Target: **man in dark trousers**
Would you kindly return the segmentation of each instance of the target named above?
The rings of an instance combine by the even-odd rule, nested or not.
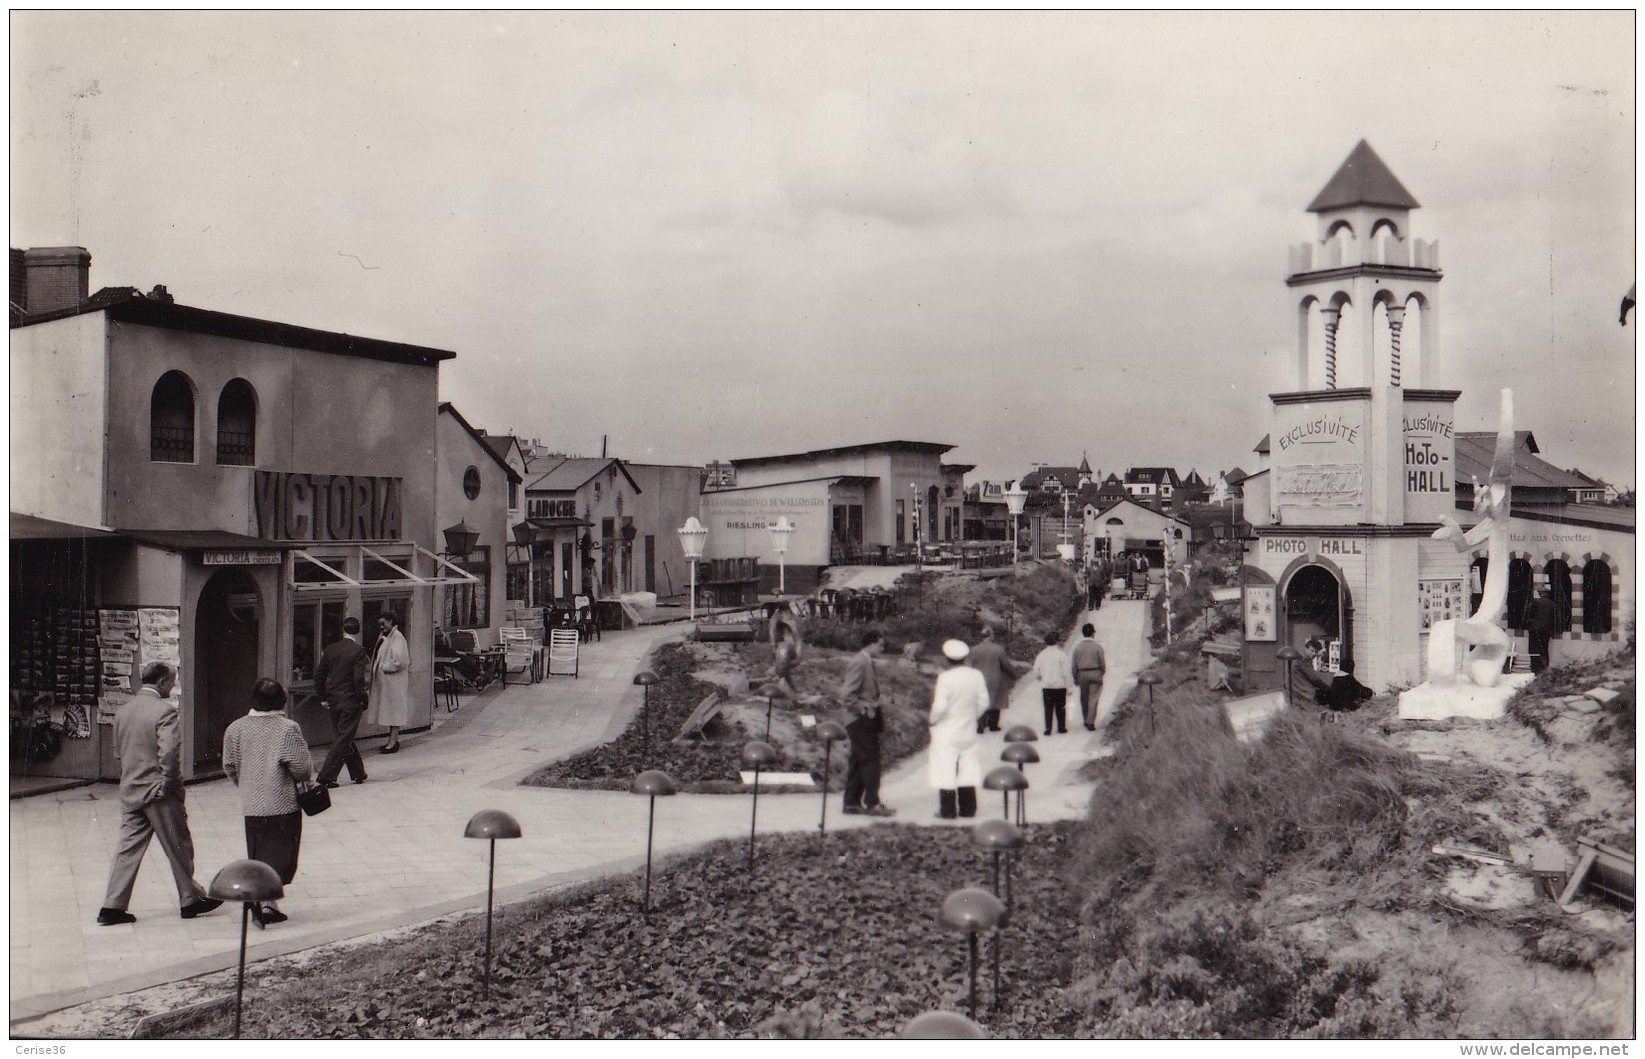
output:
[[[980,641],[969,650],[969,665],[983,673],[989,692],[989,707],[977,721],[977,732],[1000,731],[1001,711],[1009,705],[1009,682],[1026,672],[1027,667],[1018,665],[1007,656],[1005,649],[994,640],[992,628],[985,624],[979,630]]]
[[[191,919],[215,909],[224,902],[211,898],[194,878],[194,851],[184,801],[184,791],[180,775],[180,730],[177,706],[169,700],[177,680],[176,670],[168,663],[152,662],[142,668],[142,688],[118,710],[113,727],[115,747],[120,767],[121,824],[104,903],[96,920],[101,926],[134,923],[137,917],[127,911],[137,874],[151,838],[157,837],[171,867],[179,897],[181,918]]]
[[[1546,670],[1551,663],[1550,653],[1552,636],[1560,631],[1558,606],[1548,596],[1546,590],[1538,590],[1534,598],[1526,607],[1524,620],[1528,635],[1532,673],[1540,673]]]
[[[848,662],[838,695],[839,702],[849,719],[846,725],[850,750],[844,793],[844,813],[888,817],[896,811],[880,803],[881,752],[880,737],[884,724],[874,658],[883,651],[882,633],[875,628],[863,632],[860,650]]]
[[[343,637],[326,646],[313,676],[322,703],[330,713],[336,737],[316,777],[316,782],[327,788],[337,788],[337,776],[345,765],[353,782],[359,784],[366,781],[367,774],[355,743],[356,734],[367,705],[370,661],[360,641],[360,621],[349,615],[342,622]]]

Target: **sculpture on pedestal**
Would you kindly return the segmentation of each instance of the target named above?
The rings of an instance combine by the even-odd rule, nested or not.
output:
[[[1481,600],[1473,615],[1461,621],[1442,620],[1431,626],[1427,657],[1429,683],[1453,685],[1464,672],[1474,685],[1492,688],[1498,681],[1511,643],[1503,622],[1506,601],[1509,559],[1509,526],[1514,450],[1512,390],[1501,390],[1501,415],[1489,481],[1483,485],[1474,478],[1474,510],[1480,520],[1466,532],[1451,515],[1442,516],[1442,526],[1431,535],[1436,540],[1452,540],[1460,551],[1471,551],[1484,541],[1487,547],[1487,569]]]

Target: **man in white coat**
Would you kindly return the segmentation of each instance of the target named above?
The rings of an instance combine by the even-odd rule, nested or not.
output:
[[[976,790],[981,778],[978,721],[990,705],[987,683],[982,673],[963,664],[970,650],[962,640],[950,639],[941,647],[949,667],[938,676],[928,720],[930,736],[928,781],[939,793],[939,818],[974,817],[976,810]]]

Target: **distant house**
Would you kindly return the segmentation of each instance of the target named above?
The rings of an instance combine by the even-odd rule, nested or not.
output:
[[[1532,431],[1515,431],[1514,440],[1515,461],[1512,484],[1514,506],[1529,504],[1599,503],[1603,501],[1604,487],[1583,475],[1564,470],[1539,457],[1540,450]],[[1476,478],[1482,483],[1489,479],[1497,437],[1494,431],[1460,432],[1456,433],[1456,500],[1459,507],[1471,508],[1473,500],[1473,483]]]
[[[626,510],[641,490],[622,460],[610,457],[566,457],[547,466],[526,484],[527,521],[531,528],[529,538],[533,551],[532,605],[543,606],[556,599],[566,600],[577,595],[596,597],[634,590],[632,571],[619,567],[617,543],[634,520]]]
[[[1123,480],[1124,488],[1131,499],[1146,505],[1158,500],[1160,510],[1169,511],[1173,503],[1175,492],[1182,483],[1173,467],[1133,467],[1126,472]]]
[[[1210,486],[1195,470],[1191,470],[1188,476],[1183,479],[1175,494],[1174,503],[1177,507],[1192,503],[1203,503],[1209,498]]]
[[[1019,487],[1028,492],[1049,492],[1054,493],[1075,492],[1092,481],[1093,474],[1087,460],[1083,459],[1078,467],[1042,466],[1021,477]]]
[[[1112,473],[1102,481],[1098,488],[1096,503],[1099,509],[1109,507],[1130,497],[1119,477]]]

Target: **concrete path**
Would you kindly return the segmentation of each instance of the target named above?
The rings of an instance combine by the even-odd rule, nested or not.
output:
[[[630,678],[653,645],[681,634],[681,627],[655,626],[613,634],[584,647],[580,679],[561,677],[466,698],[458,714],[438,717],[435,731],[406,737],[399,755],[380,756],[375,738],[364,750],[369,782],[336,788],[331,811],[306,821],[299,873],[282,904],[291,920],[251,936],[250,960],[261,959],[372,934],[484,905],[488,843],[462,838],[465,822],[481,808],[505,809],[521,822],[524,838],[497,844],[498,903],[643,865],[647,802],[628,793],[519,787],[518,780],[546,763],[608,740],[624,729],[642,701]],[[157,844],[147,854],[130,907],[138,922],[113,928],[96,925],[120,815],[115,785],[99,784],[10,802],[10,1019],[14,1033],[28,1033],[27,1021],[50,1011],[234,966],[238,951],[238,915],[227,908],[191,921],[180,920],[168,868]],[[1078,765],[1103,752],[1100,736],[1080,730],[1036,742],[1043,761],[1028,767],[1030,823],[1083,816],[1090,788],[1071,782]],[[748,833],[748,798],[690,794],[658,801],[657,855],[689,850],[707,840]],[[224,864],[244,857],[243,825],[236,789],[223,780],[190,786],[187,799],[202,885]],[[1111,600],[1093,616],[1109,657],[1109,677],[1101,699],[1105,716],[1149,656],[1143,636],[1146,604]],[[925,784],[923,754],[887,775],[881,794],[900,822],[935,825],[935,793]],[[815,829],[820,794],[761,797],[760,832]],[[1016,687],[1003,723],[1041,724],[1038,684],[1027,678]],[[841,816],[836,791],[830,795],[829,829],[871,826],[872,818]],[[984,737],[985,772],[998,758],[1000,735]],[[981,792],[981,818],[1001,810],[993,792]]]

